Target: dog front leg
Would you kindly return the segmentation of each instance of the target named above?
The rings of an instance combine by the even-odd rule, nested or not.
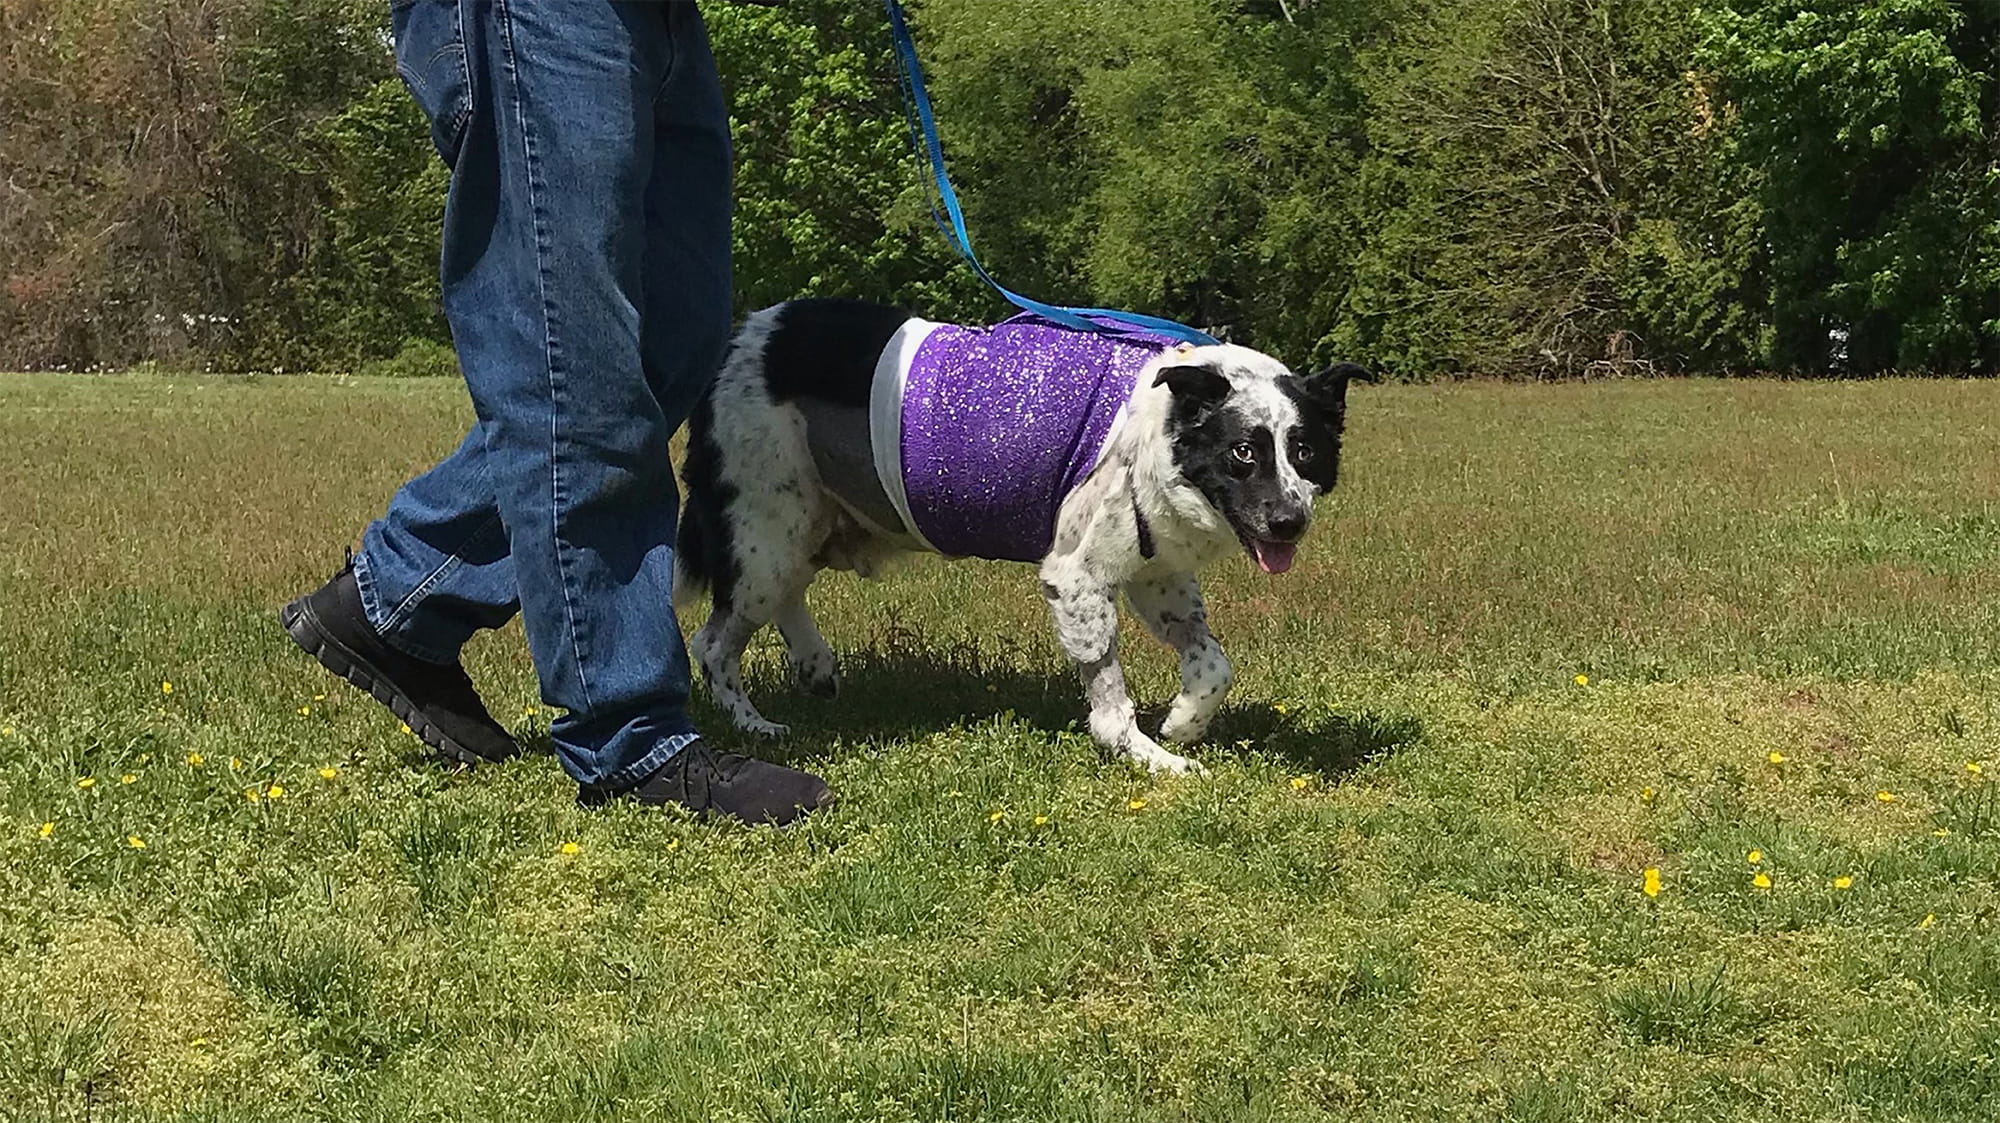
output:
[[[1234,677],[1231,665],[1208,626],[1198,584],[1193,575],[1177,575],[1154,578],[1142,577],[1128,584],[1125,592],[1136,614],[1153,635],[1179,653],[1182,686],[1162,726],[1161,737],[1169,743],[1184,745],[1200,740],[1226,698]]]
[[[1108,751],[1128,757],[1155,772],[1183,773],[1200,768],[1194,762],[1167,751],[1140,730],[1116,652],[1118,619],[1115,602],[1109,590],[1081,580],[1064,583],[1043,581],[1059,644],[1077,665],[1089,707],[1089,723],[1094,739]]]

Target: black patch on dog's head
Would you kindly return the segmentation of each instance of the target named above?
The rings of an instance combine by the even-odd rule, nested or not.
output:
[[[1323,492],[1332,488],[1337,482],[1342,437],[1344,432],[1346,390],[1353,380],[1375,382],[1374,375],[1356,364],[1343,363],[1302,376],[1294,375],[1279,378],[1277,388],[1295,403],[1300,422],[1291,435],[1293,463],[1300,475],[1312,482]]]

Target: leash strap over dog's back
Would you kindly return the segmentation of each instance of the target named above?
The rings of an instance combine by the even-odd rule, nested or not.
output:
[[[932,215],[975,274],[1015,306],[1073,330],[1118,334],[1136,329],[1199,345],[1215,344],[1219,341],[1207,333],[1171,320],[1115,310],[1052,305],[1020,295],[999,284],[980,263],[973,250],[959,200],[948,175],[934,113],[902,4],[897,0],[884,0],[892,27],[914,147],[930,173],[939,198]]]

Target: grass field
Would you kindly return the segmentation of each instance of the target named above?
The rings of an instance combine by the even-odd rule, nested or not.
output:
[[[450,448],[468,416],[459,387],[440,382],[0,377],[0,1118],[438,1120],[1987,1120],[2000,1107],[2000,385],[1932,382],[1389,387],[1355,392],[1345,476],[1292,576],[1263,578],[1245,561],[1209,576],[1211,615],[1239,673],[1203,778],[1159,782],[1097,756],[1026,569],[922,560],[871,586],[832,576],[814,594],[827,633],[847,660],[847,694],[827,705],[785,692],[775,640],[755,650],[752,685],[768,715],[800,729],[789,758],[825,773],[843,798],[837,811],[782,834],[623,809],[586,814],[546,753],[471,773],[433,765],[395,722],[294,651],[273,621],[279,603],[321,579],[398,482]],[[532,737],[546,725],[516,628],[468,653],[496,711]],[[1171,690],[1171,659],[1127,626],[1128,668],[1155,717]]]

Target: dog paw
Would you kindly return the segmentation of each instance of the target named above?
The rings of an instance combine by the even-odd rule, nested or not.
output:
[[[1162,725],[1160,737],[1163,742],[1176,745],[1189,745],[1197,743],[1205,736],[1208,722],[1193,719],[1177,720],[1171,718]]]
[[[1197,775],[1205,773],[1206,769],[1198,762],[1158,747],[1140,748],[1132,754],[1135,760],[1156,775]]]
[[[792,671],[794,682],[801,691],[816,699],[831,700],[838,696],[840,680],[831,667],[793,664]]]
[[[739,719],[736,724],[739,731],[754,736],[770,739],[782,739],[790,734],[789,726],[760,719]]]

